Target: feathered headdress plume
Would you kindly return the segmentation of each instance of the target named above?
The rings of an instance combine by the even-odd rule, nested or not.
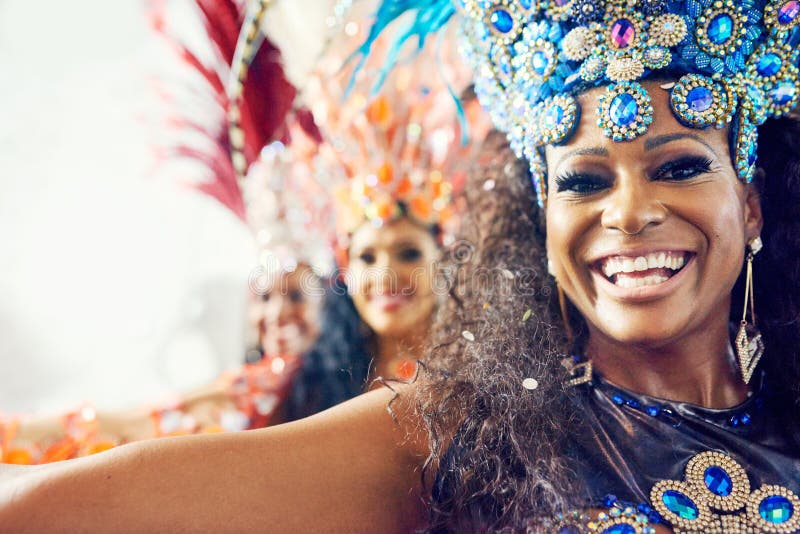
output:
[[[154,30],[165,36],[175,51],[188,76],[180,82],[167,84],[163,80],[158,84],[162,97],[169,100],[170,108],[169,129],[174,135],[160,156],[161,160],[184,158],[200,163],[208,170],[208,180],[192,186],[218,200],[241,218],[245,219],[245,204],[230,153],[231,143],[228,126],[231,101],[228,96],[228,83],[241,29],[246,20],[243,8],[234,0],[195,0],[191,3],[204,28],[211,46],[211,54],[204,54],[202,49],[171,25],[168,10],[170,3],[166,0],[152,0],[150,4],[150,16]],[[239,147],[247,165],[256,161],[262,147],[276,140],[288,142],[287,117],[292,113],[296,90],[286,77],[279,49],[265,38],[250,60],[250,75],[242,86],[242,97],[237,106],[238,123],[242,140]]]

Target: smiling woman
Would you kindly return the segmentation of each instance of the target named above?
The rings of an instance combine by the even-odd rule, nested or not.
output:
[[[473,253],[444,264],[454,285],[435,322],[420,380],[393,393],[384,388],[306,420],[249,435],[208,437],[138,445],[44,470],[3,473],[1,524],[38,531],[51,526],[35,512],[45,509],[64,518],[66,530],[118,525],[129,530],[238,529],[373,531],[602,533],[606,534],[799,532],[800,517],[800,120],[789,113],[797,102],[796,39],[800,8],[795,0],[742,3],[693,1],[458,2],[385,0],[378,9],[375,36],[396,15],[410,9],[416,22],[402,36],[423,36],[457,13],[463,22],[463,48],[475,68],[476,92],[509,139],[493,132],[482,147],[481,168],[467,183],[463,238],[474,245]],[[384,251],[354,248],[366,260],[384,261]],[[214,482],[218,495],[203,490]]]

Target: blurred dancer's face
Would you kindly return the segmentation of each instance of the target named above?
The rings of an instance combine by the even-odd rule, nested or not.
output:
[[[348,285],[356,307],[361,317],[379,336],[402,337],[426,330],[437,301],[432,285],[433,268],[439,254],[439,248],[430,231],[406,218],[400,218],[379,228],[367,223],[360,226],[353,234],[349,251]]]
[[[304,353],[311,347],[319,332],[320,314],[323,290],[320,280],[308,266],[300,264],[292,273],[284,272],[278,276],[261,297],[257,305],[261,316],[260,341],[262,348],[267,355],[298,355]]]

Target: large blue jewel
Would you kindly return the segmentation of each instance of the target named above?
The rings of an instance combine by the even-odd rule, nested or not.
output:
[[[731,478],[725,470],[718,466],[710,466],[705,470],[704,477],[704,481],[707,488],[714,494],[725,498],[731,494],[733,487]]]
[[[636,530],[633,526],[626,524],[617,524],[603,530],[601,534],[635,534]]]
[[[662,499],[668,510],[685,520],[693,520],[697,519],[699,512],[697,507],[691,499],[682,493],[674,490],[668,490],[663,495]]]
[[[761,57],[756,64],[756,69],[759,75],[766,77],[773,76],[779,72],[782,62],[781,57],[773,53],[768,53]]]
[[[794,512],[794,508],[789,499],[779,495],[774,495],[763,499],[759,505],[759,512],[762,518],[768,522],[777,524],[786,522],[791,518]]]
[[[558,126],[562,123],[564,115],[564,110],[561,106],[557,105],[553,105],[548,108],[544,115],[543,122],[544,126],[550,129],[554,128]]]
[[[531,64],[534,71],[538,76],[543,76],[547,70],[550,62],[548,56],[544,51],[538,50],[532,54]]]
[[[711,42],[717,45],[721,45],[729,40],[733,34],[733,30],[734,22],[731,16],[725,13],[721,13],[713,18],[709,24],[707,30],[707,34]]]
[[[698,112],[703,112],[709,109],[713,103],[713,93],[708,87],[702,86],[693,88],[689,91],[686,97],[686,102],[693,111]]]
[[[527,10],[531,9],[532,4],[532,0],[518,0],[520,5],[525,9]]]
[[[774,103],[780,106],[787,104],[794,98],[797,90],[793,83],[787,82],[782,82],[775,87],[771,92],[771,96]]]
[[[513,19],[510,13],[502,9],[497,9],[490,15],[490,21],[496,30],[504,34],[509,32],[513,29],[514,23]]]
[[[638,105],[634,97],[627,93],[621,93],[612,100],[609,110],[610,118],[617,126],[624,127],[628,126],[634,122],[638,113]]]

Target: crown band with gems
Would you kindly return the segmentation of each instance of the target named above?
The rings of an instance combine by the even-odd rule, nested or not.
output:
[[[410,11],[417,17],[400,40],[425,36],[442,28],[457,13],[461,22],[462,50],[475,75],[476,93],[498,129],[504,131],[517,155],[528,157],[539,202],[546,200],[544,168],[539,147],[567,142],[581,116],[576,96],[594,87],[607,86],[596,113],[604,134],[615,141],[631,141],[646,132],[652,120],[651,99],[641,82],[651,77],[676,79],[669,89],[671,110],[681,124],[698,129],[731,125],[731,156],[739,178],[749,183],[755,170],[756,127],[771,117],[779,117],[791,111],[800,100],[797,44],[800,40],[800,0],[405,0],[382,0],[371,40],[392,20]],[[563,99],[568,99],[570,110],[567,114]]]

